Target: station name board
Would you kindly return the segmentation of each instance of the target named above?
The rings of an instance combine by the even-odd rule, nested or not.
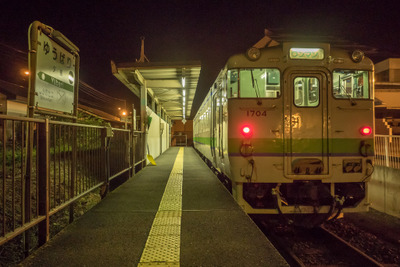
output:
[[[37,61],[36,65],[35,100],[35,106],[48,109],[55,110],[72,114],[74,106],[75,70],[75,56],[54,41],[40,30],[39,29],[38,34]]]

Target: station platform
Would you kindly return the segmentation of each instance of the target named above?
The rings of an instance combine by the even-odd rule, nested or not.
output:
[[[236,203],[230,194],[192,148],[172,147],[156,159],[157,166],[148,166],[132,177],[125,183],[110,193],[98,204],[77,220],[63,230],[24,261],[20,266],[289,266],[279,253],[253,222]]]

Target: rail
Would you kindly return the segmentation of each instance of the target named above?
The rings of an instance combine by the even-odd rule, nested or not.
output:
[[[375,135],[375,165],[387,167],[396,169],[400,169],[400,136],[388,135]]]
[[[47,119],[33,119],[0,115],[0,218],[0,246],[35,226],[38,226],[38,239],[39,245],[44,244],[49,238],[49,226],[50,216],[69,206],[70,210],[70,221],[73,221],[73,203],[80,198],[101,187],[107,189],[110,181],[123,173],[133,173],[145,163],[144,152],[137,149],[144,140],[144,132],[133,132],[129,130],[72,123],[51,121]],[[29,240],[25,240],[25,249],[29,252]]]

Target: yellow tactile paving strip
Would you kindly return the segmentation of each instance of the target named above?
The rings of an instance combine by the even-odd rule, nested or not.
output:
[[[138,266],[179,266],[180,258],[180,235],[181,231],[182,199],[183,165],[183,160],[184,148],[180,148],[172,170],[170,175],[157,213],[154,220],[143,252]]]

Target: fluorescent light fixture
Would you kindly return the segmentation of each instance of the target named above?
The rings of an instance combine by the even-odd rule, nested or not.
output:
[[[185,79],[186,78],[182,77],[182,87],[185,87]]]
[[[183,96],[187,95],[186,94],[186,90],[183,90]]]

